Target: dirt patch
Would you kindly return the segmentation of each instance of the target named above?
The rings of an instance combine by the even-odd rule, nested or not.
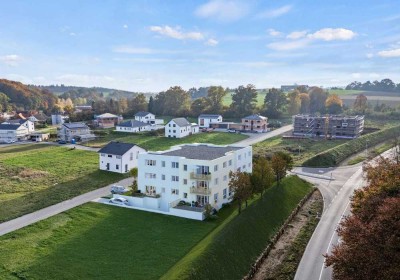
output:
[[[316,190],[303,206],[296,216],[292,220],[285,231],[267,257],[263,262],[260,268],[257,272],[253,278],[257,280],[270,279],[274,279],[275,275],[279,274],[278,272],[281,267],[281,265],[287,256],[288,252],[296,238],[299,234],[302,229],[308,224],[311,219],[315,217],[314,211],[316,203],[323,203],[321,193]]]
[[[29,169],[23,169],[18,175],[19,178],[26,179],[33,179],[45,177],[49,174],[48,172],[44,171]]]

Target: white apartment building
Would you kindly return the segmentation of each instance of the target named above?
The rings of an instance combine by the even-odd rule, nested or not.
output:
[[[99,155],[99,164],[100,170],[102,170],[120,173],[127,173],[133,168],[138,166],[138,157],[140,153],[146,152],[146,150],[134,144],[117,142],[111,142],[98,151]]]
[[[190,123],[186,118],[175,118],[166,124],[165,129],[165,137],[181,138],[194,134],[199,133],[199,127],[198,125],[194,123]]]
[[[29,134],[28,128],[20,124],[10,124],[6,123],[8,124],[0,124],[0,143],[11,143],[22,140],[26,140]]]
[[[205,128],[203,127],[207,128],[211,127],[211,124],[221,123],[223,119],[221,115],[215,114],[200,114],[198,118],[198,123],[200,127]]]
[[[229,180],[229,172],[239,170],[252,173],[252,147],[226,146],[221,146],[206,144],[186,144],[176,146],[167,151],[139,153],[138,158],[138,188],[144,197],[124,197],[129,200],[130,206],[145,210],[188,218],[202,220],[204,219],[204,206],[208,204],[217,209],[221,208],[222,204],[231,201],[232,193],[228,186]],[[184,206],[178,206],[179,201],[184,201],[188,204]]]

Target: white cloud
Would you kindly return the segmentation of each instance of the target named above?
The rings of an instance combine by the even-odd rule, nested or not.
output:
[[[305,37],[307,35],[307,31],[294,31],[287,35],[287,38],[290,39],[299,39]]]
[[[12,54],[14,55],[10,55],[0,56],[0,61],[9,66],[18,66],[19,63],[22,59],[23,58],[18,55]]]
[[[205,36],[200,32],[183,32],[180,27],[176,27],[174,28],[167,25],[164,26],[152,26],[151,25],[150,30],[159,34],[165,36],[176,39],[181,40],[189,39],[194,40],[203,40]]]
[[[212,0],[198,7],[195,11],[195,15],[199,17],[206,18],[212,18],[216,19],[220,21],[232,21],[237,20],[247,15],[250,9],[246,2],[234,0]]]
[[[372,58],[374,55],[371,53],[367,53],[366,56],[368,58]]]
[[[123,26],[124,29],[127,29],[128,27],[127,23],[126,25],[125,23]]]
[[[356,79],[360,78],[361,77],[361,73],[352,73],[351,76]]]
[[[303,48],[309,44],[310,42],[310,40],[302,39],[303,40],[291,41],[286,41],[274,42],[267,45],[268,48],[279,51],[285,51]]]
[[[274,18],[279,17],[287,13],[291,10],[293,6],[291,5],[287,5],[274,9],[267,10],[258,14],[256,17],[259,18]]]
[[[70,32],[69,35],[72,36],[76,36],[76,33],[72,32]]]
[[[310,34],[308,34],[308,37],[312,39],[318,39],[326,41],[339,40],[349,40],[355,37],[356,33],[348,29],[340,28],[335,28],[337,29],[331,28],[326,28],[319,30],[314,33]]]
[[[218,45],[219,42],[216,40],[211,38],[209,39],[204,43],[209,46],[214,46]]]
[[[281,36],[282,34],[282,32],[280,32],[274,29],[269,29],[267,30],[269,35],[274,37]]]
[[[385,50],[378,52],[378,55],[381,57],[389,58],[396,57],[400,57],[400,48],[396,49],[388,50]]]
[[[113,48],[113,52],[118,53],[135,54],[150,54],[155,52],[152,49],[148,48],[138,48],[127,46],[121,46]]]

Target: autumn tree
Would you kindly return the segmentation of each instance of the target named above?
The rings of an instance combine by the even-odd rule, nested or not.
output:
[[[231,110],[235,112],[238,116],[242,116],[249,115],[253,113],[257,106],[257,93],[256,89],[254,85],[249,84],[245,87],[246,86],[240,86],[236,89],[234,94],[232,94],[232,99]]]
[[[367,97],[363,94],[358,94],[356,98],[353,105],[353,109],[358,112],[365,113],[365,111],[367,108],[367,101],[368,101]]]
[[[400,274],[400,223],[399,219],[400,215],[400,163],[394,160],[380,158],[377,162],[372,165],[367,165],[365,169],[368,185],[364,188],[356,190],[351,201],[351,215],[345,218],[340,224],[338,230],[338,234],[341,239],[341,243],[334,247],[331,255],[327,256],[326,261],[326,266],[333,266],[333,279],[397,279]]]
[[[188,113],[190,109],[190,97],[188,93],[179,86],[170,87],[167,91],[161,92],[154,97],[153,107],[153,111],[157,114],[161,115],[180,116]]]
[[[300,112],[302,114],[306,114],[310,113],[310,98],[308,93],[301,93],[299,96],[301,101]]]
[[[258,193],[262,196],[264,192],[264,191],[271,187],[274,181],[274,171],[271,164],[267,159],[262,157],[255,161],[254,165],[253,166],[253,171],[251,175],[252,191],[254,193]]]
[[[212,113],[219,113],[222,111],[223,105],[222,101],[227,92],[222,86],[212,86],[208,88],[206,100],[208,102],[208,106],[207,110]]]
[[[10,98],[6,95],[4,93],[0,92],[0,112],[6,112],[10,110],[11,108],[10,103],[9,105]]]
[[[141,111],[146,111],[148,108],[148,104],[146,98],[144,94],[138,94],[138,95],[128,101],[128,110],[130,114],[134,114]]]
[[[289,115],[291,115],[291,116],[299,114],[301,107],[301,105],[302,101],[300,97],[300,93],[298,90],[294,90],[294,91],[288,94],[289,99],[288,110]]]
[[[252,192],[252,187],[249,173],[237,171],[235,172],[230,171],[229,176],[230,180],[229,183],[229,187],[232,192],[233,190],[233,200],[237,201],[239,214],[241,213],[241,211],[242,203],[245,202],[247,208],[247,201],[251,196]]]
[[[337,95],[335,94],[331,94],[333,95],[329,95],[325,102],[326,110],[329,114],[338,114],[342,112],[343,108],[343,102],[341,98]]]
[[[123,114],[127,112],[128,108],[128,102],[127,98],[120,98],[118,101],[118,112],[116,113],[121,114]]]
[[[282,91],[275,88],[271,88],[273,89],[269,89],[266,95],[264,100],[265,112],[268,117],[275,118],[279,118],[282,114],[284,111],[285,107],[287,103],[286,95]]]
[[[319,112],[320,113],[324,113],[325,111],[325,105],[328,95],[328,93],[321,88],[317,87],[313,87],[309,89],[310,105],[310,113],[314,114],[315,113]]]
[[[274,172],[278,185],[279,185],[281,181],[286,175],[287,171],[291,170],[293,167],[293,159],[289,154],[282,152],[276,152],[272,157],[271,162],[272,168]]]

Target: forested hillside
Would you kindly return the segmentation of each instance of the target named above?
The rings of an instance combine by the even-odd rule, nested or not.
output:
[[[54,94],[49,91],[45,89],[40,89],[36,87],[28,86],[21,83],[4,79],[0,79],[0,103],[1,110],[8,110],[12,109],[23,110],[51,110],[57,102],[57,98]]]

